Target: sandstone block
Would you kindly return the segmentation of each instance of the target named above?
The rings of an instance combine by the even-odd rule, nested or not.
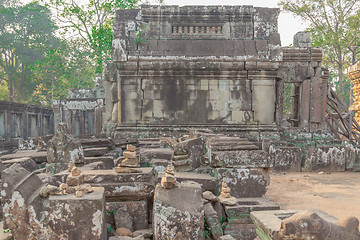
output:
[[[132,231],[140,230],[148,228],[148,215],[147,200],[142,200],[140,201],[133,201],[115,202],[111,202],[107,204],[107,208],[111,208],[114,213],[114,217],[116,228],[122,227],[126,227]]]
[[[152,159],[165,159],[171,161],[173,150],[169,148],[163,148],[153,149],[150,148],[146,149],[141,149],[139,155],[140,165],[144,167],[145,167],[149,166]]]
[[[268,174],[267,170],[264,170],[260,168],[256,168],[252,169],[248,168],[215,168],[215,177],[219,180],[225,179],[228,186],[230,187],[232,196],[237,198],[248,197],[261,197],[266,193],[269,183],[270,185],[270,180],[267,175]],[[218,189],[219,192],[222,189]]]
[[[155,190],[154,199],[153,218],[154,238],[155,240],[170,239],[180,239],[199,240],[204,239],[203,232],[204,217],[203,212],[202,193],[201,186],[197,183],[187,181],[189,182],[183,182],[174,188],[170,189],[164,189],[158,183]]]
[[[207,174],[201,174],[190,172],[175,172],[175,176],[177,181],[179,182],[188,181],[193,181],[199,183],[203,190],[204,191],[208,191],[215,192],[217,188],[216,182],[216,178],[213,177]],[[165,176],[166,175],[162,172],[161,171],[158,175],[157,182],[160,183],[161,178]]]
[[[9,167],[13,164],[17,163],[19,164],[28,171],[30,172],[35,171],[38,167],[35,161],[32,159],[28,157],[24,157],[22,158],[14,159],[2,161],[2,163],[4,167],[5,168]]]
[[[306,157],[302,171],[327,171],[331,172],[338,171],[345,171],[346,157],[347,156],[345,147],[341,146],[323,146],[321,147],[315,147],[311,149]]]
[[[106,231],[104,217],[105,204],[104,189],[102,188],[94,188],[93,192],[85,194],[80,198],[79,198],[72,194],[62,195],[53,195],[49,197],[50,205],[52,210],[49,214],[49,226],[55,236],[62,236],[67,239],[90,239],[103,240],[106,236]]]
[[[114,166],[114,161],[112,157],[110,156],[103,156],[99,157],[85,157],[84,160],[84,164],[87,164],[95,162],[99,162],[99,161],[103,162],[104,168],[105,169],[112,169]]]
[[[104,155],[109,151],[107,147],[97,147],[93,148],[88,148],[84,149],[84,156],[87,157],[91,157],[102,156]]]
[[[269,154],[261,150],[243,150],[241,151],[213,151],[209,152],[209,160],[212,167],[272,167],[270,160]]]
[[[275,146],[271,146],[269,149],[270,158],[273,163],[273,170],[275,171],[284,172],[282,171],[289,172],[300,172],[301,170],[301,163],[302,159],[301,157],[302,151],[300,148],[296,147],[287,147]]]

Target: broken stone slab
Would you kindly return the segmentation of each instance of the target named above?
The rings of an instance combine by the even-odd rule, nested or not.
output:
[[[269,153],[271,160],[273,163],[273,169],[274,171],[283,172],[300,172],[301,170],[302,155],[302,151],[300,148],[296,147],[292,147],[274,146],[273,145],[269,147]]]
[[[38,169],[38,167],[35,161],[32,159],[28,157],[23,157],[25,158],[14,159],[2,161],[2,163],[5,167],[9,167],[14,164],[17,163],[19,164],[27,170],[27,171],[32,172]]]
[[[205,229],[209,231],[213,239],[219,239],[219,237],[223,235],[223,230],[220,221],[219,221],[217,213],[214,209],[211,203],[205,203],[204,206],[204,218],[206,222],[206,224]]]
[[[296,213],[305,211],[303,210],[270,210],[268,211],[255,211],[250,213],[250,217],[254,224],[256,228],[257,233],[262,239],[267,238],[265,239],[280,240],[284,240],[280,236],[281,221],[286,218],[290,217]],[[338,219],[320,210],[311,210],[318,214],[322,218],[329,222],[336,223]]]
[[[110,202],[107,204],[107,208],[111,208],[114,213],[114,217],[116,228],[124,227],[130,229],[131,231],[135,231],[143,229],[147,229],[149,227],[148,220],[148,209],[146,200],[139,201],[132,201],[114,202]]]
[[[37,209],[42,207],[42,206],[39,194],[41,189],[44,185],[38,176],[34,173],[30,173],[19,164],[16,163],[6,169],[2,173],[2,191],[1,191],[3,211],[4,227],[11,230],[15,239],[28,239],[32,236],[39,237],[36,229],[43,227],[37,223],[38,219],[35,215],[39,216],[39,212],[34,214],[34,208]]]
[[[88,164],[94,162],[98,162],[100,161],[104,163],[104,169],[112,169],[114,166],[114,161],[112,157],[110,156],[99,156],[97,157],[85,157],[84,160],[84,164]]]
[[[96,187],[105,187],[105,195],[108,201],[135,201],[144,199],[151,196],[154,189],[153,179],[152,168],[135,168],[140,172],[132,173],[117,173],[113,170],[89,170],[80,168],[84,177],[84,183],[88,183]],[[53,176],[60,182],[70,174],[66,171],[61,172]]]
[[[323,146],[319,147],[315,147],[310,149],[308,154],[306,157],[301,171],[317,171],[332,172],[345,171],[346,159],[347,155],[346,152],[346,148],[343,146]]]
[[[35,150],[20,150],[15,153],[9,154],[4,155],[0,156],[0,160],[4,161],[7,160],[23,158],[27,157],[32,159],[38,164],[42,163],[47,161],[47,152],[39,152]]]
[[[270,159],[269,154],[264,151],[260,150],[244,150],[240,151],[212,151],[208,152],[210,165],[212,167],[268,167],[272,166]]]
[[[171,161],[173,150],[169,148],[157,148],[155,149],[150,148],[146,149],[140,149],[139,155],[140,165],[143,167],[151,166],[150,165],[151,160],[156,159],[165,159]]]
[[[51,140],[47,143],[47,163],[68,163],[71,161],[74,163],[83,163],[84,158],[84,154],[83,149],[79,140],[75,139],[70,133],[65,123],[59,123],[57,127],[56,133]]]
[[[178,182],[189,181],[193,181],[199,183],[203,190],[204,191],[210,191],[215,193],[217,189],[216,180],[217,179],[207,174],[201,174],[190,172],[175,172],[175,178],[176,178]],[[161,179],[161,178],[165,176],[165,172],[159,172],[158,175],[157,179],[157,183],[160,183]]]
[[[105,201],[104,188],[100,187],[94,187],[93,192],[84,194],[80,199],[73,194],[59,195],[53,195],[49,197],[50,208],[53,210],[49,213],[48,220],[48,224],[54,236],[62,236],[66,239],[91,239],[102,240],[106,238],[105,217]]]
[[[225,229],[224,230],[224,234],[232,236],[235,240],[253,240],[255,239],[257,235],[256,233],[256,229],[255,225],[251,224],[240,224],[232,222],[228,224],[227,224]]]
[[[90,148],[84,149],[84,156],[87,157],[96,157],[105,155],[108,151],[109,151],[107,147],[97,147],[93,148]]]
[[[182,239],[197,240],[204,239],[203,228],[204,220],[204,216],[202,198],[202,192],[200,184],[190,181],[184,181],[176,186],[175,188],[169,189],[165,189],[159,184],[156,185],[154,196],[153,218],[154,238],[155,240],[170,239]]]
[[[250,218],[250,213],[253,211],[277,210],[279,210],[280,206],[276,204],[272,201],[266,198],[238,198],[237,200],[237,204],[234,206],[224,206],[224,207],[228,222],[231,222],[235,220],[241,220],[240,223],[247,224],[251,224],[252,222]]]
[[[199,167],[203,163],[204,145],[201,138],[193,138],[195,139],[190,139],[177,143],[174,147],[174,152],[173,161],[175,160],[174,158],[178,155],[188,155],[188,159],[192,160],[191,161],[191,165],[192,169],[195,169]]]
[[[268,175],[268,169],[256,168],[217,168],[214,170],[215,178],[219,180],[219,181],[225,179],[228,186],[230,187],[232,196],[237,198],[250,197],[261,197],[265,194],[270,183],[270,179]],[[221,188],[216,191],[220,192]]]

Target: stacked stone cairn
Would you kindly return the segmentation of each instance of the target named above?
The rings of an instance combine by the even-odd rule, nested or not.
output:
[[[133,173],[140,172],[137,170],[132,168],[136,168],[140,167],[140,162],[136,155],[136,150],[135,146],[131,145],[132,144],[127,144],[126,149],[127,150],[123,152],[123,156],[119,158],[122,159],[118,166],[114,168],[116,173]]]
[[[234,197],[231,196],[231,190],[228,186],[226,182],[225,177],[222,182],[222,190],[219,197],[220,202],[224,205],[228,205],[231,206],[236,205],[238,200]]]
[[[166,189],[170,189],[175,187],[176,186],[176,182],[175,173],[170,164],[167,168],[166,172],[165,170],[165,175],[161,180],[161,186]]]
[[[67,178],[65,183],[60,184],[59,188],[60,188],[63,194],[71,194],[75,193],[76,198],[77,197],[82,197],[84,193],[89,193],[93,191],[92,186],[89,184],[84,184],[84,175],[82,174],[81,173],[80,169],[74,166],[70,162],[68,169],[70,173],[70,174]]]

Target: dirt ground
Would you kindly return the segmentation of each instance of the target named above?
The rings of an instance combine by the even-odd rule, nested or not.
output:
[[[288,173],[284,174],[278,173],[272,173],[270,186],[265,196],[272,200],[281,206],[281,209],[320,209],[338,218],[350,216],[357,216],[360,220],[360,172],[344,172],[340,173],[321,174],[317,173]]]

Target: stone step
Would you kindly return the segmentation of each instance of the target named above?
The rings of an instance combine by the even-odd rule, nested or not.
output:
[[[97,147],[95,148],[90,148],[84,149],[84,157],[91,157],[102,156],[106,154],[110,150],[106,147]]]
[[[140,165],[143,166],[149,166],[152,159],[162,159],[171,160],[173,154],[173,150],[169,148],[147,148],[143,149],[140,149],[139,155]]]
[[[113,140],[106,138],[103,138],[99,139],[79,139],[83,148],[86,149],[86,148],[99,147],[106,147],[110,149],[115,147],[115,144]]]

